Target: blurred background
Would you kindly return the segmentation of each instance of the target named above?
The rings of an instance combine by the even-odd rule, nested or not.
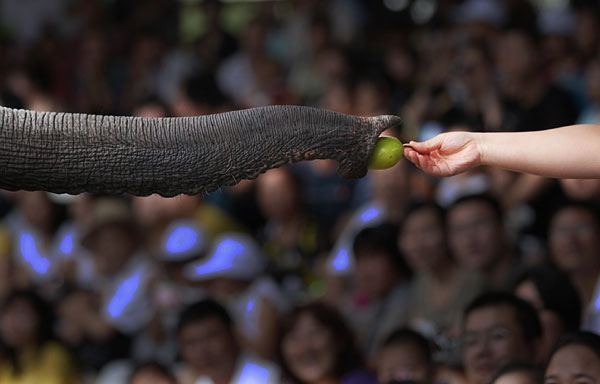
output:
[[[538,310],[547,349],[529,362],[543,365],[555,341],[566,331],[580,328],[600,331],[597,281],[600,275],[600,180],[553,180],[484,167],[446,179],[431,178],[404,161],[389,169],[371,172],[361,180],[341,180],[332,161],[318,160],[281,168],[206,196],[68,196],[34,192],[1,192],[0,206],[0,383],[214,383],[321,382],[362,383],[390,382],[487,383],[505,361],[490,359],[478,378],[462,342],[466,324],[462,312],[472,300],[485,291],[507,291],[527,300]],[[445,131],[526,131],[580,123],[600,123],[600,3],[592,0],[291,0],[269,1],[213,0],[0,0],[0,106],[35,110],[158,117],[194,116],[274,104],[300,104],[356,115],[397,114],[405,120],[402,128],[385,133],[406,140],[423,140]],[[544,317],[550,309],[562,325],[547,329]],[[546,302],[554,299],[579,304],[572,309]],[[573,295],[557,299],[551,288]],[[534,283],[538,274],[547,285]],[[576,312],[576,320],[563,319]]]

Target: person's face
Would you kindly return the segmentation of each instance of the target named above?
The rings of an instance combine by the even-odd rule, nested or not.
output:
[[[15,300],[5,309],[0,318],[0,332],[3,342],[7,345],[14,348],[20,348],[28,346],[35,342],[40,324],[36,312],[30,303],[24,300]]]
[[[502,226],[492,209],[485,202],[475,201],[467,201],[452,208],[447,215],[449,245],[458,262],[462,265],[470,268],[485,269],[492,267],[502,254],[504,237]]]
[[[297,321],[294,328],[282,340],[282,351],[283,357],[291,372],[304,383],[312,383],[332,377],[335,367],[336,351],[335,344],[332,333],[325,327],[316,321],[312,315],[304,312]]]
[[[538,384],[534,376],[525,372],[519,371],[511,372],[503,375],[497,378],[492,384]]]
[[[515,292],[516,295],[528,302],[536,309],[542,326],[542,336],[540,358],[544,361],[548,358],[554,346],[559,339],[565,332],[565,325],[558,314],[555,312],[544,308],[544,304],[535,285],[531,281],[525,280],[516,287]]]
[[[525,80],[527,76],[531,75],[536,67],[536,59],[537,49],[530,41],[526,35],[520,32],[515,31],[503,35],[499,41],[497,46],[496,55],[497,66],[502,77],[514,81]]]
[[[133,252],[135,247],[135,241],[129,231],[125,230],[119,225],[106,225],[98,230],[94,237],[91,247],[94,263],[95,270],[101,274],[109,274],[114,273],[120,270],[122,266],[126,264]]]
[[[397,268],[391,260],[391,256],[385,252],[380,250],[357,250],[356,257],[356,263],[354,275],[356,288],[357,291],[372,298],[381,297],[388,293],[398,281],[398,275]]]
[[[48,198],[45,192],[35,191],[36,192],[20,191],[19,208],[27,221],[35,227],[43,231],[48,231],[52,226],[55,213],[55,207]]]
[[[130,380],[128,384],[176,384],[172,377],[165,376],[163,373],[156,370],[146,369],[136,373]]]
[[[583,201],[596,199],[600,193],[600,179],[561,179],[560,181],[561,187],[564,193],[570,198],[576,200]],[[600,83],[600,78],[598,80]]]
[[[565,207],[556,214],[551,221],[549,233],[549,244],[551,257],[558,267],[569,274],[593,271],[597,270],[600,265],[600,258],[598,258],[600,251],[600,229],[592,213],[580,207]]]
[[[433,209],[425,207],[414,212],[407,217],[399,235],[399,246],[409,265],[414,271],[421,272],[430,271],[436,267],[446,256],[447,249],[443,223],[439,217]]]
[[[572,344],[562,348],[553,355],[547,367],[545,374],[544,384],[594,384],[600,382],[600,358],[591,350],[585,346]]]
[[[280,219],[284,219],[297,211],[298,192],[287,171],[280,169],[273,169],[262,175],[257,181],[257,201],[261,211],[266,218]]]
[[[482,52],[474,48],[470,47],[460,51],[457,59],[455,63],[455,72],[460,82],[466,87],[468,91],[473,92],[479,91],[490,83],[489,70]]]
[[[533,351],[531,346],[525,341],[522,329],[518,323],[513,308],[508,305],[495,305],[474,310],[465,319],[463,334],[463,361],[466,376],[471,384],[484,384],[489,382],[497,370],[512,361],[533,362]]]
[[[421,383],[426,383],[429,379],[427,362],[415,347],[409,344],[403,345],[393,345],[383,348],[378,357],[376,371],[379,383],[386,383],[392,380],[410,380]]]
[[[179,335],[180,350],[183,361],[190,365],[197,374],[204,374],[213,377],[226,375],[226,371],[233,370],[234,364],[237,357],[237,352],[235,340],[231,332],[223,322],[217,316],[210,316],[200,321],[186,325],[180,330]]]

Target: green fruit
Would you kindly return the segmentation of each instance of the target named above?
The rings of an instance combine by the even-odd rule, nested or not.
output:
[[[392,167],[398,162],[403,155],[404,152],[402,144],[397,138],[389,136],[381,136],[376,143],[368,165],[368,169],[383,169]]]

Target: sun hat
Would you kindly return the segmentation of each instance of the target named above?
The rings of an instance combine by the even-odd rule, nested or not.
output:
[[[190,281],[203,281],[218,277],[224,277],[239,280],[249,281],[255,278],[264,270],[266,263],[262,252],[256,241],[250,236],[242,233],[234,232],[228,232],[217,236],[206,258],[194,261],[188,264],[184,267],[184,274]]]
[[[94,202],[91,212],[88,224],[84,230],[81,242],[82,246],[89,249],[93,246],[95,236],[102,228],[113,225],[120,226],[138,239],[140,235],[135,224],[130,208],[124,200],[119,198],[100,198]]]
[[[206,230],[196,221],[188,219],[182,219],[171,222],[165,230],[162,237],[160,251],[157,256],[158,260],[170,262],[180,262],[192,259],[200,256],[204,254],[208,245],[208,236]]]

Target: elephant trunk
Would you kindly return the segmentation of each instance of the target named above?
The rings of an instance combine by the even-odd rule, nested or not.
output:
[[[243,179],[252,179],[271,168],[304,160],[333,158],[339,162],[339,174],[347,179],[366,175],[368,161],[379,134],[389,127],[400,124],[400,118],[395,116],[359,117],[301,106],[272,106],[198,117],[170,118],[145,118],[38,112],[0,108],[0,188],[11,190],[44,190],[49,192],[74,194],[85,192],[109,194],[128,193],[135,195],[159,194],[169,196],[180,194],[205,194],[227,185],[233,185]]]

